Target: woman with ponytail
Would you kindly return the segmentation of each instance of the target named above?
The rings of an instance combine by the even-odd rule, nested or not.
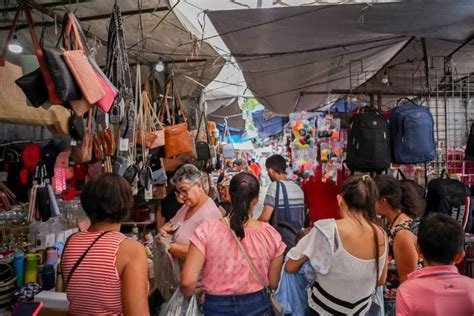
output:
[[[416,248],[416,243],[417,239],[414,232],[416,227],[416,221],[414,221],[419,215],[421,208],[421,202],[418,194],[414,186],[406,181],[402,182],[389,175],[382,175],[375,178],[376,183],[379,191],[379,197],[377,205],[377,212],[388,220],[388,224],[386,228],[389,240],[389,258],[388,279],[384,295],[386,315],[394,315],[396,291],[400,284],[406,280],[408,275],[417,269],[419,258]]]
[[[189,252],[182,271],[180,283],[182,293],[189,298],[194,292],[200,280],[205,293],[204,311],[205,315],[271,315],[271,302],[266,289],[267,287],[275,289],[278,285],[285,247],[280,236],[275,229],[268,224],[253,219],[253,210],[258,201],[260,186],[256,177],[247,173],[239,173],[232,178],[230,185],[230,193],[232,206],[228,217],[218,220],[207,222],[198,227],[192,237]],[[254,272],[246,258],[247,256],[257,271]],[[241,244],[246,254],[241,251],[239,244]],[[264,281],[265,287],[260,280]]]
[[[372,304],[372,298],[377,286],[385,283],[386,275],[386,257],[388,250],[386,238],[383,229],[376,224],[376,204],[378,193],[375,183],[368,175],[360,177],[351,177],[344,182],[341,193],[338,197],[338,204],[341,211],[342,220],[326,219],[317,221],[308,234],[299,241],[297,245],[288,252],[287,256],[288,260],[285,266],[286,271],[290,273],[298,273],[305,262],[309,261],[316,273],[316,281],[311,289],[309,303],[312,313],[318,315],[365,315]]]

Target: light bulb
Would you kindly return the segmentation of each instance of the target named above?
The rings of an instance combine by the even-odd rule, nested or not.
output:
[[[165,70],[165,66],[163,62],[160,59],[159,62],[155,65],[155,69],[156,71],[161,73],[162,72]]]
[[[389,82],[388,74],[387,70],[385,70],[381,81],[382,81],[382,84],[387,85]]]
[[[18,54],[22,53],[23,49],[22,45],[21,44],[18,40],[15,34],[13,38],[10,42],[8,46],[8,49],[11,53]]]

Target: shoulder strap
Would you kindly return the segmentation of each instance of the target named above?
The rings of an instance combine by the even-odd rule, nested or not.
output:
[[[290,217],[289,205],[289,201],[288,196],[287,189],[283,182],[281,182],[282,189],[283,193],[284,205],[285,211],[285,215],[286,219],[289,219]]]
[[[69,274],[65,283],[65,288],[67,288],[73,274],[82,262],[88,253],[92,248],[97,241],[105,235],[111,231],[106,231],[99,235],[91,244],[84,253],[80,257],[72,268]],[[66,242],[65,248],[64,246],[63,252],[63,254],[66,248],[67,244]]]
[[[269,221],[272,226],[275,227],[277,226],[277,210],[279,206],[280,185],[280,181],[277,181],[276,184],[277,188],[276,186],[275,204],[272,214]]]
[[[264,288],[268,290],[268,288],[259,272],[257,270],[253,263],[244,249],[242,244],[237,236],[230,226],[229,222],[228,222],[227,218],[224,217],[223,219],[228,226],[231,231],[232,234],[238,245],[240,250],[251,269],[257,278]]]

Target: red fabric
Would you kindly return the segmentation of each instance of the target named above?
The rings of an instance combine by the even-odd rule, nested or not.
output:
[[[260,178],[261,174],[261,169],[256,163],[252,163],[250,166],[250,168],[253,172],[256,177],[259,178]]]
[[[22,155],[23,164],[28,173],[33,173],[35,170],[35,168],[38,163],[41,159],[41,147],[37,144],[27,144],[23,150]]]
[[[341,218],[337,202],[337,194],[339,194],[342,188],[343,180],[343,176],[341,171],[338,171],[337,185],[330,183],[322,183],[322,170],[318,167],[314,175],[303,182],[302,187],[304,193],[306,206],[309,208],[310,220],[310,225],[313,225],[314,222],[318,220],[332,218],[339,219]]]

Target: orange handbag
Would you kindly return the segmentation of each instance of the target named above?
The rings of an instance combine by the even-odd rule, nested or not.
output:
[[[193,153],[194,149],[192,141],[189,134],[188,127],[187,123],[181,123],[176,125],[165,127],[164,131],[165,137],[165,157],[170,158],[181,155],[186,154]]]

